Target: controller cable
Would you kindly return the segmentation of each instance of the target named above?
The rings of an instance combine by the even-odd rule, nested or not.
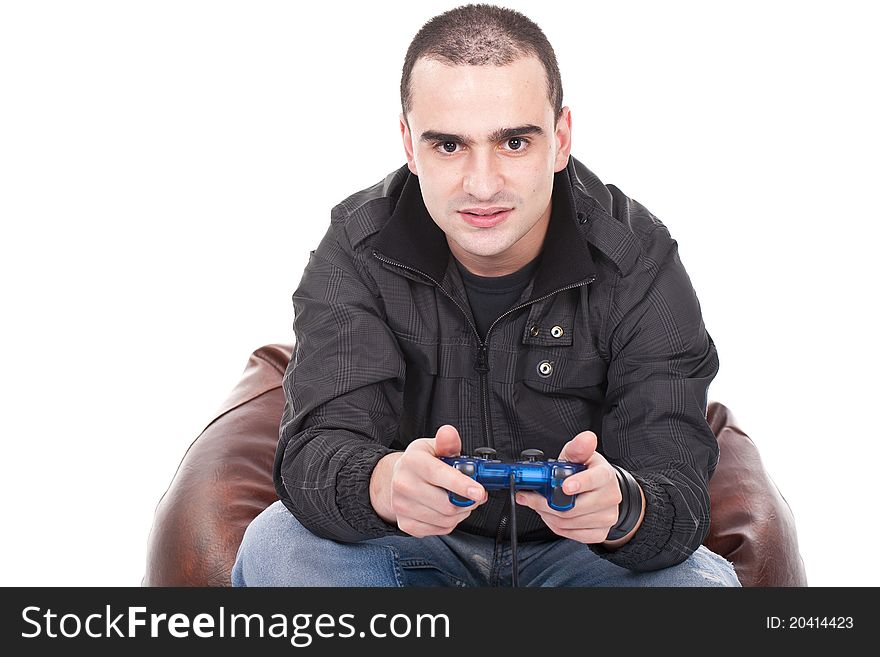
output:
[[[517,547],[517,534],[515,490],[515,475],[512,471],[509,476],[509,484],[510,516],[511,520],[510,525],[510,541],[512,561],[512,587],[518,587],[518,570]]]
[[[628,534],[635,526],[641,513],[642,507],[641,493],[639,485],[630,473],[621,467],[611,464],[615,471],[622,494],[622,499],[618,507],[618,521],[610,530],[608,534],[608,540],[616,540]],[[515,480],[515,473],[509,473],[510,529],[510,542],[512,562],[512,587],[518,587],[517,525],[516,521]]]

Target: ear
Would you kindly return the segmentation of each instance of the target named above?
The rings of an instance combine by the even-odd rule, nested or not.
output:
[[[409,171],[410,170],[414,175],[418,175],[417,169],[414,156],[414,151],[411,134],[405,116],[402,112],[399,117],[400,121],[400,128]]]
[[[566,106],[562,108],[562,113],[556,124],[555,134],[556,144],[556,156],[554,168],[554,172],[559,172],[567,166],[571,149],[571,115],[570,108]]]

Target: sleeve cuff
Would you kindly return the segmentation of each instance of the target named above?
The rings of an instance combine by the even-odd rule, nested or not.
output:
[[[665,565],[650,565],[661,554],[671,538],[671,530],[675,514],[674,506],[662,486],[635,473],[631,473],[643,490],[645,497],[645,514],[642,524],[630,541],[616,549],[609,549],[600,544],[593,544],[589,546],[597,555],[619,566],[632,570],[655,570]]]
[[[388,523],[377,514],[371,504],[369,491],[370,479],[377,462],[386,455],[395,451],[380,445],[369,445],[350,456],[338,471],[336,486],[336,501],[339,512],[345,521],[357,532],[362,535],[362,540],[392,535],[407,535],[394,524]]]

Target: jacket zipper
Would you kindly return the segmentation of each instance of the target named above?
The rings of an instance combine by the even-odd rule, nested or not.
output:
[[[386,263],[415,273],[430,281],[439,289],[459,308],[472,330],[477,339],[479,347],[475,368],[479,373],[480,379],[482,421],[482,432],[487,445],[494,448],[488,414],[488,371],[487,344],[483,342],[478,330],[468,315],[464,307],[437,281],[427,274],[419,270],[386,258],[374,251],[373,255],[379,260]]]
[[[489,585],[493,587],[497,585],[498,578],[499,576],[497,566],[500,562],[500,558],[502,553],[502,543],[507,525],[509,521],[509,514],[504,514],[499,522],[494,551],[490,572]]]
[[[489,336],[494,326],[502,319],[508,315],[520,309],[541,301],[561,292],[586,285],[593,282],[597,277],[593,276],[588,279],[579,282],[556,290],[547,294],[510,309],[501,315],[492,323],[487,331],[486,342],[485,348],[488,348]],[[510,509],[510,511],[502,516],[499,522],[498,530],[496,538],[496,547],[500,544],[503,539],[505,530],[509,521],[509,514],[510,513],[515,513],[515,509]],[[484,403],[488,405],[488,389],[485,387],[485,396]],[[494,565],[496,558],[493,562],[493,571]],[[481,379],[481,389],[482,387],[482,377]],[[486,420],[488,423],[488,415]]]
[[[461,311],[476,336],[479,346],[477,361],[474,368],[480,373],[480,386],[483,434],[488,446],[494,448],[494,438],[488,412],[489,397],[488,386],[488,351],[489,339],[492,330],[499,321],[508,315],[518,310],[544,300],[561,292],[592,283],[596,277],[594,276],[553,291],[540,297],[514,307],[505,312],[493,321],[487,332],[485,342],[481,337],[476,327],[469,317],[466,311],[451,294],[429,275],[419,270],[386,258],[373,250],[374,257],[383,262],[415,273],[430,281],[446,295]],[[509,519],[509,515],[505,512],[499,523],[496,544],[500,542]]]

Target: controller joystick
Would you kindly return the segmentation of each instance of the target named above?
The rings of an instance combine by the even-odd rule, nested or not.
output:
[[[519,490],[531,490],[543,494],[551,508],[561,511],[572,509],[575,503],[575,496],[565,494],[562,489],[562,484],[566,478],[587,468],[582,464],[552,460],[543,461],[543,451],[534,449],[524,450],[521,454],[521,460],[514,463],[504,463],[493,458],[497,454],[493,448],[482,447],[475,450],[475,456],[438,457],[443,461],[484,486],[487,490],[510,489],[512,474],[514,489]],[[454,505],[464,507],[474,504],[473,500],[449,492],[449,500]]]
[[[544,454],[542,450],[536,449],[526,449],[521,452],[520,457],[522,461],[533,462],[543,460]]]

